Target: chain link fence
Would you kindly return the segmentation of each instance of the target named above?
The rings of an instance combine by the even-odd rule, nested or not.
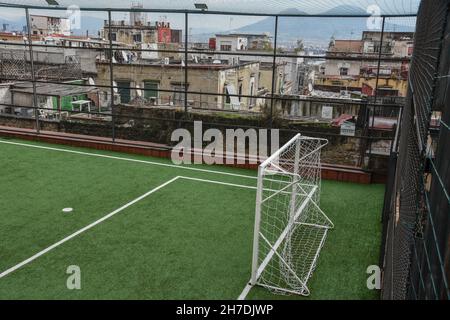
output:
[[[449,245],[450,179],[448,146],[450,142],[450,133],[448,124],[450,120],[449,80],[450,22],[450,0],[424,0],[420,7],[415,38],[415,49],[412,62],[407,100],[398,134],[398,148],[396,143],[392,154],[390,171],[391,179],[386,192],[384,219],[384,240],[382,249],[384,264],[382,299],[450,299],[450,293],[448,284],[450,255]]]

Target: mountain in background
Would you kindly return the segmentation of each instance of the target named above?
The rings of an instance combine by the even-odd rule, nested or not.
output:
[[[319,43],[326,44],[330,41],[331,37],[338,39],[361,39],[362,32],[367,30],[367,17],[346,18],[336,17],[279,17],[278,38],[280,42],[294,42],[299,39],[303,39],[305,43]],[[267,32],[274,35],[274,22],[275,18],[269,17],[258,22],[233,30],[233,32],[244,33],[262,33]],[[346,5],[336,7],[321,14],[326,15],[344,15],[348,14],[361,15],[367,14],[363,9]],[[397,24],[386,22],[385,29],[391,31],[397,31],[414,32],[414,26],[395,25]],[[294,8],[279,13],[284,14],[305,14]]]
[[[366,18],[341,18],[295,17],[280,17],[278,27],[278,39],[282,42],[288,42],[295,41],[302,38],[306,43],[311,42],[320,42],[327,43],[333,35],[335,38],[356,39],[361,38],[361,33],[366,27]],[[235,30],[236,32],[247,33],[256,33],[269,32],[272,36],[274,33],[274,17],[269,17],[258,22]],[[342,6],[334,9],[328,12],[322,14],[336,14],[345,12],[348,13],[350,8]],[[299,14],[305,14],[297,9],[289,9],[280,13]]]
[[[349,5],[340,5],[322,13],[322,14],[329,15],[367,15],[368,13],[363,9],[362,8]]]

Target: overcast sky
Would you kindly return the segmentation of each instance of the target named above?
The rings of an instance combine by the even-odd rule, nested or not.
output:
[[[359,8],[359,13],[366,12],[368,7],[375,5],[379,7],[381,13],[392,14],[416,13],[420,0],[295,0],[169,0],[141,0],[145,8],[160,9],[194,9],[194,3],[200,2],[207,3],[210,10],[239,11],[266,13],[273,13],[293,8],[310,14],[319,14],[339,6],[339,14],[350,14],[353,10],[348,6]],[[224,16],[203,15],[198,17],[192,16],[189,24],[191,28],[204,28],[222,30],[231,30],[264,19],[260,17]],[[125,0],[57,0],[62,7],[67,7],[74,5],[84,8],[94,7],[127,8],[135,1]],[[148,16],[151,21],[164,19],[171,22],[175,28],[184,28],[184,15],[153,14]],[[23,10],[2,8],[0,17],[10,20],[16,20],[24,16]],[[0,0],[4,3],[27,4],[47,6],[45,0]],[[32,13],[63,16],[65,11],[45,10],[39,10],[39,12],[33,11]],[[107,14],[93,12],[83,12],[84,15],[105,19]],[[128,19],[128,15],[124,13],[114,13],[113,19]]]

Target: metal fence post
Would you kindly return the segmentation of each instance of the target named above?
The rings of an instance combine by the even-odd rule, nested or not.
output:
[[[38,133],[40,132],[39,113],[37,97],[36,82],[35,76],[34,61],[34,57],[32,40],[31,25],[30,20],[29,9],[25,8],[27,26],[28,42],[30,59],[31,73],[32,84],[33,94],[33,105],[36,124],[36,132]]]
[[[115,122],[114,105],[115,107],[114,100],[115,91],[114,88],[114,83],[113,62],[113,51],[112,30],[112,25],[111,10],[108,10],[108,26],[109,48],[109,53],[110,51],[109,57],[110,79],[110,83],[111,105],[111,112],[112,134],[112,141],[114,144],[115,140]]]
[[[184,66],[185,64],[184,71],[184,95],[185,99],[184,100],[184,105],[185,113],[187,116],[188,108],[188,84],[187,86],[188,80],[188,37],[189,37],[188,33],[189,27],[188,16],[189,16],[188,12],[185,12],[185,38],[184,59]]]
[[[371,129],[372,131],[374,127],[375,117],[376,107],[378,96],[379,77],[382,57],[383,52],[383,48],[385,27],[385,21],[386,17],[384,16],[383,15],[382,22],[382,26],[380,38],[380,46],[378,54],[377,67],[377,72],[375,88],[374,99],[374,104],[372,110],[372,120],[370,125],[369,123],[368,135],[369,156],[368,160],[369,168],[370,166],[370,159],[372,152],[372,148]],[[369,121],[370,123],[370,112],[369,114]]]
[[[279,16],[277,15],[275,16],[274,37],[274,46],[273,55],[272,76],[272,83],[271,94],[270,115],[270,128],[272,128],[273,124],[273,111],[274,103],[275,85],[276,87],[275,79],[275,75],[277,71],[276,63],[277,53],[277,47],[278,27],[278,22]]]

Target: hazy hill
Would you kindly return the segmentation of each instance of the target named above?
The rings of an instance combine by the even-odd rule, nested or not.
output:
[[[318,42],[327,43],[333,35],[337,39],[360,39],[363,31],[367,30],[367,18],[335,17],[279,17],[278,36],[280,41],[294,41],[298,39],[302,39],[306,42]],[[258,33],[269,32],[272,36],[274,33],[274,17],[269,17],[260,21],[240,28],[232,31],[246,33]],[[325,15],[346,15],[350,14],[359,15],[364,15],[368,13],[359,8],[345,5],[336,7],[323,13]],[[385,29],[391,31],[406,31],[410,32],[414,31],[414,27],[394,24],[387,21]],[[292,14],[302,14],[302,12],[296,9],[289,9],[282,12]]]
[[[366,18],[332,18],[302,17],[279,17],[278,34],[280,41],[294,41],[300,38],[306,41],[315,41],[328,42],[333,35],[336,38],[359,38],[366,25]],[[274,33],[274,18],[270,17],[255,23],[248,25],[236,30],[237,32],[250,33],[255,33],[268,32],[273,35]],[[326,12],[323,14],[348,14],[349,10],[348,6],[336,7],[332,12]],[[281,13],[291,13],[302,14],[302,12],[295,9],[290,9]],[[362,15],[366,12],[360,12]]]

